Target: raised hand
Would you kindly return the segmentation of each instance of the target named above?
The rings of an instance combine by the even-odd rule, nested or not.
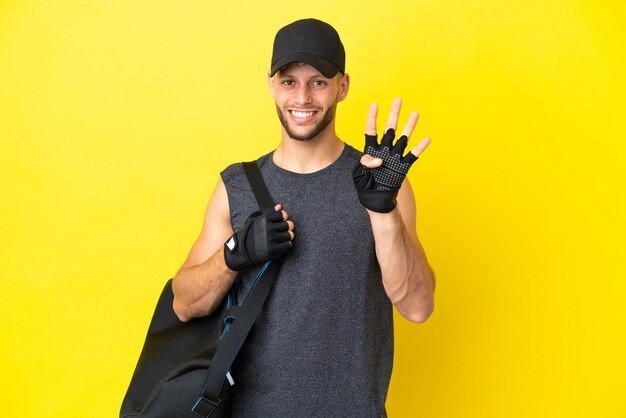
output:
[[[365,154],[355,168],[353,177],[359,200],[365,207],[375,212],[386,213],[394,209],[397,205],[396,198],[403,181],[411,166],[430,143],[430,138],[426,137],[410,152],[404,155],[405,149],[419,117],[418,112],[412,112],[400,138],[393,144],[402,102],[401,99],[396,99],[392,106],[383,137],[379,145],[377,138],[376,127],[376,120],[378,107],[375,103],[371,105],[368,114],[366,125],[366,137]]]

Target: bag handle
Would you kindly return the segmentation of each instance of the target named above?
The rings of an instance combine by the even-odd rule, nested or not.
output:
[[[272,286],[278,274],[283,258],[267,261],[257,276],[253,285],[243,304],[239,308],[235,318],[230,324],[228,330],[221,340],[208,371],[202,391],[198,400],[192,410],[198,416],[208,418],[221,401],[219,395],[225,383],[226,375],[230,369],[232,364],[245,341],[269,294]],[[257,201],[261,209],[266,212],[274,211],[274,202],[264,182],[256,161],[242,163],[247,178]]]

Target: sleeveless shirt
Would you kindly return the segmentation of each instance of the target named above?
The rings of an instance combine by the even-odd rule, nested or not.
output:
[[[380,269],[376,258],[372,228],[367,212],[358,201],[352,178],[352,171],[362,154],[346,143],[338,159],[328,166],[314,173],[300,174],[280,168],[273,161],[273,151],[258,159],[257,163],[274,201],[281,204],[295,225],[293,246],[286,258],[269,296],[232,369],[232,375],[235,381],[233,400],[233,418],[262,417],[298,418],[331,417],[380,417],[385,415],[384,408],[392,369],[393,353],[393,323],[392,306],[383,288]],[[258,206],[240,162],[227,167],[221,174],[227,193],[232,226],[235,230],[242,227],[248,215],[257,210]],[[238,299],[242,303],[260,267],[242,270],[234,283]]]

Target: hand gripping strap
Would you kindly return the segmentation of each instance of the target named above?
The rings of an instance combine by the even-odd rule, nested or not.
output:
[[[259,274],[258,281],[246,298],[242,306],[238,308],[233,321],[230,325],[228,331],[223,337],[212,360],[212,364],[208,371],[202,391],[196,404],[192,410],[197,416],[208,418],[220,403],[220,393],[224,384],[226,374],[230,369],[232,364],[245,341],[269,294],[272,286],[278,274],[281,264],[280,260],[272,260],[267,262]],[[243,163],[244,170],[259,205],[265,212],[274,211],[274,202],[262,178],[261,174],[255,161]]]

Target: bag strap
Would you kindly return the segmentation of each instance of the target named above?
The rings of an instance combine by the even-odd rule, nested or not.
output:
[[[260,208],[264,211],[274,211],[274,202],[264,181],[256,161],[252,161],[250,162],[242,162],[244,171]]]
[[[226,375],[229,371],[233,362],[245,341],[269,294],[272,286],[277,276],[283,259],[273,259],[266,263],[256,277],[255,281],[244,302],[237,310],[234,318],[219,344],[208,371],[202,391],[199,398],[192,411],[199,416],[208,418],[221,401],[220,394],[225,383]],[[244,170],[259,206],[266,212],[274,210],[274,202],[264,182],[256,161],[243,163]]]

